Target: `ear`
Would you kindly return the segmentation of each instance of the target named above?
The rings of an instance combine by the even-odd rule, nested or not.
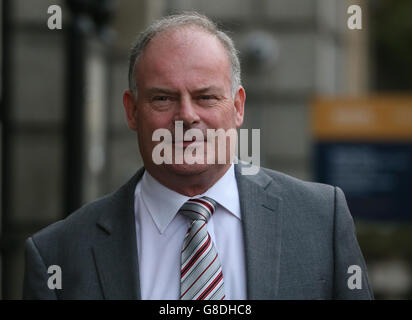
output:
[[[241,126],[243,124],[244,114],[244,107],[246,98],[246,94],[244,88],[241,86],[240,85],[238,91],[237,91],[234,99],[235,113],[235,123],[237,128]]]
[[[123,103],[126,114],[127,121],[129,128],[135,131],[137,131],[137,102],[133,93],[129,90],[125,90],[125,91],[123,95]]]

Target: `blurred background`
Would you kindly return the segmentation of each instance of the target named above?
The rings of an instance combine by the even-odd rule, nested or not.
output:
[[[354,0],[109,0],[0,0],[1,20],[0,46],[1,64],[1,132],[1,219],[0,226],[1,298],[6,299],[21,299],[24,267],[24,240],[43,227],[63,218],[83,204],[115,190],[132,176],[141,165],[135,134],[127,128],[122,103],[122,94],[127,85],[128,52],[135,37],[145,26],[163,15],[193,10],[206,14],[231,34],[240,52],[243,71],[243,84],[247,92],[245,128],[261,129],[261,165],[307,180],[339,185],[345,193],[356,224],[358,239],[366,260],[371,284],[378,299],[412,299],[412,293],[412,174],[412,1]],[[62,8],[62,29],[48,29],[48,7],[57,4]],[[362,10],[361,29],[350,30],[348,8],[358,4]]]

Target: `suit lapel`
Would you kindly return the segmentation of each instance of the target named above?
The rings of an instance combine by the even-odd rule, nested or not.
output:
[[[137,183],[143,174],[144,170],[142,168],[132,179],[109,198],[110,201],[107,207],[102,208],[103,211],[97,223],[99,229],[99,238],[93,250],[96,266],[103,292],[104,298],[113,300],[120,299],[140,299],[140,289],[138,265],[134,211],[134,191]]]
[[[241,164],[235,166],[235,170],[239,193],[243,229],[246,260],[247,284],[247,299],[272,299],[276,298],[279,281],[279,275],[281,244],[281,207],[282,199],[267,192],[271,187],[272,179],[261,170],[256,176],[241,175]],[[110,197],[110,206],[104,208],[97,225],[100,230],[98,240],[93,248],[93,252],[100,281],[105,299],[141,299],[139,278],[134,211],[134,191],[137,183],[143,175],[143,167],[131,180]]]
[[[236,178],[238,186],[244,236],[244,241],[246,260],[247,286],[247,291],[248,299],[276,299],[279,281],[281,242],[281,198],[273,195],[267,191],[271,188],[272,179],[261,170],[257,175],[252,176],[242,175],[241,170],[242,165],[235,165]]]

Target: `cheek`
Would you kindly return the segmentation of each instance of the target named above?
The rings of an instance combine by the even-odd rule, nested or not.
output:
[[[235,124],[236,115],[234,106],[231,104],[224,104],[216,108],[214,112],[207,116],[210,121],[209,123],[216,129],[222,128],[225,129],[232,128],[236,125]]]
[[[138,115],[138,133],[142,138],[144,137],[145,142],[151,142],[151,137],[154,131],[157,129],[163,128],[170,129],[173,117],[173,116],[165,112],[158,112],[147,110],[144,112],[140,112]]]

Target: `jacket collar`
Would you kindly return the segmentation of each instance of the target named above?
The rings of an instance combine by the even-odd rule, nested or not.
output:
[[[279,283],[280,263],[281,241],[281,209],[282,199],[274,194],[279,194],[278,187],[272,178],[267,175],[262,169],[255,175],[242,175],[241,170],[242,165],[237,165],[235,169],[238,185],[244,237],[247,281],[247,293],[248,299],[276,299]]]
[[[246,261],[247,287],[247,293],[248,299],[274,299],[277,294],[279,279],[281,240],[281,207],[282,199],[275,195],[277,187],[272,178],[261,170],[255,175],[242,175],[241,170],[242,164],[236,164],[235,169],[235,174],[238,186],[243,229]],[[102,232],[93,250],[97,270],[105,299],[141,299],[140,290],[136,236],[134,217],[134,193],[136,185],[144,173],[144,168],[141,168],[129,181],[116,192],[108,197],[108,205],[102,213],[97,223]]]
[[[140,289],[137,253],[136,234],[134,219],[134,190],[137,183],[143,175],[144,169],[142,168],[124,185],[117,191],[108,197],[106,205],[97,222],[100,231],[98,240],[93,248],[93,252],[99,277],[101,284],[104,298],[112,300],[127,299],[140,299]]]

